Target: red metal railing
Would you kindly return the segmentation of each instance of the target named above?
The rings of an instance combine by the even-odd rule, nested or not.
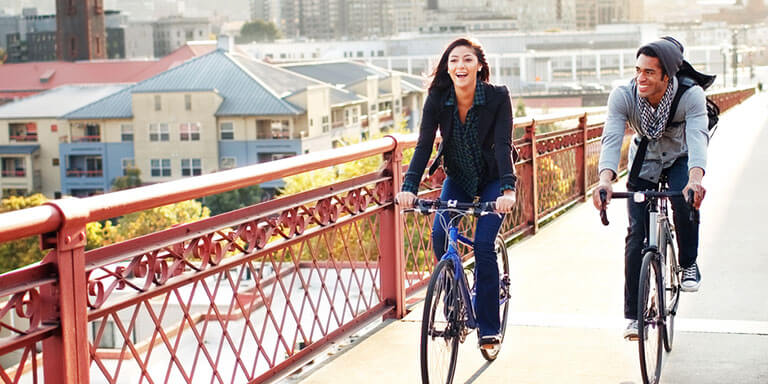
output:
[[[103,175],[103,170],[77,170],[71,169],[66,171],[66,176],[69,177],[102,177]]]
[[[269,382],[289,372],[345,334],[380,316],[403,317],[406,294],[424,285],[432,265],[428,218],[403,215],[391,201],[403,177],[402,152],[415,146],[415,134],[384,139],[176,181],[80,199],[55,200],[46,205],[0,215],[0,243],[39,234],[42,247],[51,249],[43,262],[0,276],[0,377],[5,384],[37,380],[46,383],[120,382],[128,377],[139,382]],[[504,231],[508,236],[534,233],[545,215],[584,196],[596,180],[595,164],[602,125],[593,113],[538,120],[522,119],[514,124],[527,133],[515,142],[522,155],[517,164],[519,197],[518,209],[505,219]],[[85,224],[150,208],[248,186],[372,156],[383,156],[382,171],[277,199],[86,252]],[[575,126],[554,133],[536,134],[537,126],[574,121]],[[424,181],[423,195],[439,194],[440,174]],[[742,90],[722,97],[743,101],[750,93]]]
[[[37,141],[38,136],[36,134],[34,135],[13,135],[9,136],[10,141],[23,142],[33,142]]]
[[[26,173],[25,170],[3,170],[2,172],[2,176],[7,177],[25,177]]]
[[[79,136],[73,135],[72,138],[72,142],[100,142],[102,138],[98,135],[92,135],[88,136],[88,135],[83,136]]]

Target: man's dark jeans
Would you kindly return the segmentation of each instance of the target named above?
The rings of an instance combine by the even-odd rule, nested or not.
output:
[[[500,328],[499,301],[499,274],[496,254],[494,248],[494,243],[503,219],[493,214],[479,217],[476,224],[474,243],[476,294],[476,303],[475,307],[480,336],[499,334]],[[450,179],[446,178],[443,187],[440,200],[456,200],[460,202],[470,202],[474,201],[473,197],[464,192],[461,187]],[[439,220],[439,216],[435,216],[432,232],[433,247],[436,257],[440,257],[445,253],[446,245],[446,234]],[[484,186],[480,198],[480,202],[495,201],[500,194],[500,181],[491,182]]]
[[[627,199],[629,221],[628,234],[626,238],[625,257],[625,302],[624,311],[626,319],[637,319],[638,284],[643,255],[642,251],[645,246],[645,236],[648,229],[648,202],[636,203],[631,199]],[[689,208],[684,198],[670,198],[679,252],[678,257],[680,265],[685,268],[690,266],[696,262],[699,237],[699,225],[689,220]],[[663,174],[667,175],[669,191],[681,191],[688,184],[688,157],[683,157],[676,160],[672,166],[663,170]],[[628,186],[628,190],[632,191],[639,190],[655,189],[657,184],[639,180],[639,186],[635,189]]]

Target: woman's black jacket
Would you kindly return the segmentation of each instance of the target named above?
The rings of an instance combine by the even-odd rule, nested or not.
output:
[[[502,186],[508,185],[515,186],[516,178],[513,165],[511,132],[513,127],[511,104],[509,93],[506,86],[497,86],[487,83],[483,83],[486,97],[485,105],[474,105],[478,118],[478,138],[480,142],[488,180],[481,180],[481,185],[498,178]],[[452,135],[454,117],[453,116],[454,106],[445,106],[450,93],[450,89],[431,91],[426,100],[423,110],[418,141],[413,158],[403,180],[412,185],[419,185],[421,178],[432,151],[437,130],[439,129],[444,142]],[[435,162],[436,165],[441,159],[443,146],[441,142]],[[430,174],[437,168],[434,164],[430,170]]]

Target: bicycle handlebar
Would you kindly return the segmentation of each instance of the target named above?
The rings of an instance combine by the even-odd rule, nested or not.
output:
[[[613,192],[611,196],[614,198],[631,198],[635,200],[635,202],[642,202],[649,198],[660,198],[683,197],[683,193],[680,191],[668,191],[662,192],[651,190],[645,190],[647,191],[627,192]],[[688,205],[690,212],[689,220],[696,223],[699,223],[699,212],[694,206],[694,191],[689,190],[686,202]],[[606,203],[607,193],[604,189],[600,189],[599,193],[601,201],[600,217],[603,225],[609,225],[606,209]]]
[[[456,211],[463,211],[478,216],[491,213],[496,213],[495,202],[485,202],[469,203],[459,202],[455,200],[449,200],[445,201],[441,200],[415,199],[413,210],[423,214],[425,214],[439,210],[443,210],[448,209]]]

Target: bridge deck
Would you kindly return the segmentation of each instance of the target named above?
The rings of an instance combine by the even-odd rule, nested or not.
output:
[[[505,342],[498,361],[487,365],[477,350],[474,335],[461,346],[455,383],[640,383],[636,343],[623,342],[623,241],[626,230],[626,213],[622,202],[616,201],[608,212],[613,225],[603,228],[594,207],[586,203],[574,208],[533,237],[510,248],[514,300]],[[768,379],[768,292],[764,285],[768,274],[768,248],[763,245],[768,232],[768,201],[765,197],[768,156],[768,94],[762,92],[722,115],[720,128],[711,143],[705,186],[709,189],[702,213],[700,264],[703,276],[702,288],[698,294],[684,294],[679,312],[675,348],[665,359],[662,383],[767,383]],[[422,307],[417,302],[404,320],[387,322],[377,331],[336,357],[288,380],[303,383],[419,383],[418,339]]]

